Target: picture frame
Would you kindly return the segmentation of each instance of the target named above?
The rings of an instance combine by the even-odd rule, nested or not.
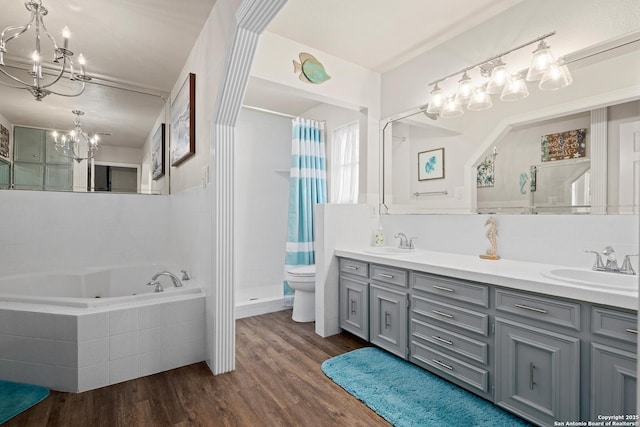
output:
[[[4,158],[9,159],[9,130],[1,124],[0,125],[0,157]]]
[[[194,155],[196,151],[195,130],[195,93],[196,77],[194,73],[189,73],[173,101],[171,105],[171,138],[170,142],[171,150],[171,166],[177,166],[181,164],[186,160]]]
[[[151,152],[151,159],[152,179],[156,180],[165,175],[165,144],[166,126],[163,122],[158,128],[152,137]]]
[[[418,180],[421,181],[437,179],[443,179],[445,176],[445,165],[444,148],[440,148],[431,150],[418,153]]]

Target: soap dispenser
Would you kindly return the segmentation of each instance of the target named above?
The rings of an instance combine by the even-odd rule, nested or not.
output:
[[[384,234],[383,229],[381,224],[379,224],[378,229],[375,230],[374,235],[374,240],[373,238],[374,245],[379,247],[384,246],[385,242],[384,241]]]

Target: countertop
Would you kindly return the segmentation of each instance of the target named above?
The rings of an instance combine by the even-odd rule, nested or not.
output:
[[[581,283],[577,281],[571,283],[547,277],[551,271],[570,267],[505,259],[491,260],[482,259],[478,256],[418,250],[412,253],[400,255],[377,254],[367,252],[367,247],[361,250],[347,249],[336,249],[334,255],[367,262],[474,281],[513,289],[534,292],[559,297],[633,310],[638,310],[638,285],[632,292],[608,288],[605,281],[611,276],[619,273],[598,273],[603,280],[603,284],[599,286]],[[637,285],[639,276],[633,276]],[[584,269],[572,269],[589,271],[588,267]]]

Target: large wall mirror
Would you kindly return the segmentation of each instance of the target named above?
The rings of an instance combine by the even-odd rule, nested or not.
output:
[[[622,88],[597,86],[603,71],[624,65],[637,67],[639,55],[622,49],[615,55],[591,55],[589,63],[581,64],[576,60],[575,84],[564,98],[553,95],[552,101],[544,100],[546,94],[532,93],[531,100],[525,99],[516,104],[494,103],[493,109],[480,112],[468,112],[464,118],[445,119],[426,113],[426,105],[383,121],[381,178],[383,191],[381,212],[403,214],[428,213],[589,214],[624,214],[640,212],[640,81],[636,72]]]

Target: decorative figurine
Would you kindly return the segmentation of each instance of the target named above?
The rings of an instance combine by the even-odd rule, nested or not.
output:
[[[497,221],[493,217],[489,217],[485,223],[485,226],[489,226],[486,235],[488,239],[491,246],[490,248],[486,250],[486,254],[479,255],[481,259],[497,260],[500,258],[497,254],[497,242],[498,228]]]

